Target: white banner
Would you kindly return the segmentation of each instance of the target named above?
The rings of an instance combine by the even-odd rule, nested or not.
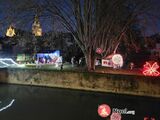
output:
[[[113,64],[111,60],[108,60],[102,59],[102,66],[109,67],[113,67]]]

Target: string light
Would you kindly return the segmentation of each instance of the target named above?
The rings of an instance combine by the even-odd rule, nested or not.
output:
[[[1,66],[0,65],[1,68],[6,67],[12,66],[15,65],[13,66],[23,67],[25,65],[21,65],[15,62],[13,59],[9,58],[0,58],[0,63],[4,64]],[[13,64],[9,64],[5,61],[8,61],[12,63]]]

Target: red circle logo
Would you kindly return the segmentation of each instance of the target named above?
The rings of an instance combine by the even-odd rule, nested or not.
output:
[[[121,115],[122,114],[118,113],[113,112],[111,116],[111,120],[121,120]]]
[[[101,104],[103,105],[99,105],[98,110],[98,114],[102,117],[106,117],[110,115],[111,111],[111,110],[110,106],[106,104]]]

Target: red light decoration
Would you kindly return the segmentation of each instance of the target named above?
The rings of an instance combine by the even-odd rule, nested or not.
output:
[[[96,51],[97,54],[100,54],[104,51],[100,48],[97,48]]]
[[[157,63],[158,62],[155,62],[152,64],[148,62],[146,62],[143,67],[143,74],[147,76],[159,76],[160,74],[157,70],[158,70],[159,66]]]

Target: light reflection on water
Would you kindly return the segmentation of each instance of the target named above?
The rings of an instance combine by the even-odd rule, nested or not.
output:
[[[2,102],[1,100],[0,105],[0,112],[10,107],[11,107],[15,100],[16,99],[13,99],[9,101],[9,104],[7,100],[7,103],[6,100]],[[2,107],[1,108],[1,106],[2,106]]]
[[[127,108],[130,110],[135,110],[136,113],[135,116],[131,115],[124,115],[122,116],[123,120],[143,120],[144,116],[150,116],[155,117],[159,120],[160,116],[159,107],[160,109],[160,98],[141,97],[133,96],[121,95],[105,93],[99,93],[74,90],[61,89],[53,88],[40,87],[28,86],[12,85],[0,84],[0,101],[2,102],[7,100],[11,101],[14,97],[15,101],[11,107],[0,112],[0,120],[102,120],[102,119],[97,113],[97,109],[99,104],[105,103],[110,105],[110,107],[115,108],[124,109],[122,108]]]

